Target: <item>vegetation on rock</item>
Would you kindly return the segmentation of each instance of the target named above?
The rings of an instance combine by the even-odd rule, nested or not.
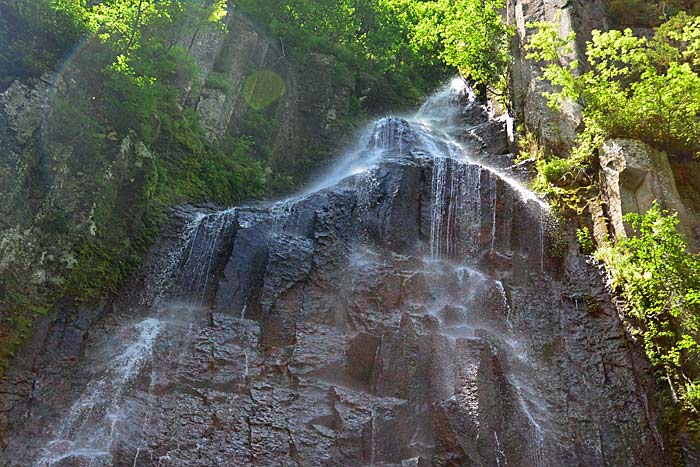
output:
[[[659,378],[669,389],[672,402],[686,415],[685,420],[694,431],[700,428],[700,337],[700,254],[690,253],[682,234],[675,228],[678,222],[677,215],[664,211],[656,204],[645,214],[631,213],[625,217],[635,231],[635,235],[603,246],[594,253],[595,257],[604,262],[611,279],[613,287],[625,301],[625,309]]]
[[[538,30],[528,46],[529,57],[544,63],[542,79],[548,80],[556,89],[548,95],[550,107],[559,108],[566,99],[580,103],[583,108],[583,130],[568,154],[538,153],[535,188],[563,210],[571,208],[580,214],[588,203],[595,200],[598,190],[596,176],[598,151],[605,139],[617,137],[639,139],[676,157],[691,157],[700,153],[700,18],[681,11],[657,27],[652,37],[635,35],[632,30],[600,32],[595,30],[587,47],[585,65],[572,58],[575,34],[562,38],[553,23],[541,22],[529,25]],[[605,264],[613,288],[624,300],[624,311],[633,331],[638,337],[660,381],[668,390],[673,423],[694,431],[700,428],[700,292],[700,256],[689,252],[686,242],[677,228],[678,216],[662,210],[656,202],[647,213],[630,213],[625,218],[635,231],[633,236],[607,240],[596,251],[587,228],[579,231],[579,239],[583,249]]]
[[[651,145],[677,155],[692,155],[700,152],[700,17],[679,13],[658,28],[651,39],[634,35],[631,30],[601,32],[595,30],[587,47],[587,63],[583,64],[571,58],[575,34],[562,38],[553,24],[543,21],[529,26],[538,30],[527,47],[530,52],[528,57],[545,62],[543,77],[554,85],[556,90],[548,95],[550,107],[559,108],[564,100],[570,99],[583,105],[583,129],[569,155],[544,155],[538,161],[538,177],[535,186],[539,192],[551,194],[565,205],[580,209],[593,179],[589,170],[604,139],[618,137],[639,139]]]
[[[66,224],[76,206],[47,206],[45,211],[56,213],[61,223],[52,222],[50,228],[39,218],[34,230],[44,244],[65,243],[66,236],[79,239],[70,246],[69,276],[52,278],[51,283],[34,284],[10,258],[0,271],[4,290],[0,302],[2,312],[0,366],[29,333],[33,316],[48,309],[63,296],[85,301],[113,292],[139,263],[155,237],[167,207],[183,202],[211,201],[229,204],[266,194],[269,180],[275,179],[262,162],[254,158],[253,143],[246,137],[211,142],[200,124],[198,114],[182,104],[182,88],[197,80],[198,68],[177,41],[190,30],[209,23],[218,25],[224,11],[224,2],[133,1],[111,0],[89,5],[82,1],[56,0],[3,0],[0,4],[0,90],[16,79],[38,77],[57,69],[73,47],[80,46],[82,53],[75,55],[68,66],[70,81],[51,96],[36,151],[69,149],[76,164],[68,170],[84,174],[81,189],[93,199],[90,222],[79,226]],[[38,204],[49,202],[45,191],[50,189],[48,184],[33,184]],[[56,257],[55,263],[67,261]]]
[[[448,64],[458,69],[463,76],[475,83],[490,87],[492,92],[502,100],[506,100],[509,77],[508,73],[510,62],[509,41],[513,33],[513,29],[504,22],[502,12],[506,5],[504,0],[470,1],[440,0],[420,3],[421,19],[417,25],[412,40],[422,50],[438,50],[438,56]]]

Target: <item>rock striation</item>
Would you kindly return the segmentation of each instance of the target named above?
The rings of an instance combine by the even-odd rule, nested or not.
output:
[[[481,149],[474,159],[449,122],[487,123],[483,107],[459,99],[447,88],[411,120],[388,118],[377,121],[359,150],[339,162],[339,174],[296,198],[220,211],[185,207],[176,211],[142,269],[118,295],[100,309],[70,309],[24,352],[1,387],[2,460],[10,465],[261,466],[658,466],[671,465],[670,450],[658,428],[661,411],[639,350],[630,343],[595,268],[578,255],[572,233],[557,227],[541,203],[511,178],[487,166]]]

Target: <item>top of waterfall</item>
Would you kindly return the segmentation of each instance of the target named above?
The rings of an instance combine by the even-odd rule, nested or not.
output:
[[[459,117],[464,107],[470,103],[475,102],[476,96],[473,90],[463,78],[459,77],[455,77],[427,99],[412,119],[417,122],[437,126],[445,130],[457,129],[460,125]]]
[[[546,209],[546,204],[517,180],[499,170],[487,166],[481,161],[471,161],[460,139],[466,126],[465,115],[476,110],[478,106],[474,92],[463,78],[456,77],[443,86],[427,99],[416,113],[402,117],[398,116],[380,118],[362,132],[356,142],[324,177],[306,190],[302,196],[333,186],[348,177],[369,171],[377,167],[385,157],[400,157],[423,154],[438,158],[457,159],[480,165],[514,188],[525,201],[531,201]],[[484,112],[473,112],[479,116]],[[475,120],[473,115],[469,120]]]

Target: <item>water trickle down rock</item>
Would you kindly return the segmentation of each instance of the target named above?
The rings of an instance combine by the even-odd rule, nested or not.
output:
[[[378,121],[366,149],[355,155],[347,176],[333,185],[277,203],[253,205],[194,217],[170,297],[191,305],[113,311],[110,316],[157,316],[164,328],[147,357],[150,374],[143,365],[114,403],[134,428],[118,430],[106,448],[114,465],[391,466],[653,466],[668,465],[669,458],[657,433],[657,405],[646,395],[645,376],[594,270],[573,251],[556,257],[542,219],[547,216],[543,206],[510,179],[473,161],[445,122],[477,120],[484,110],[470,103],[465,115],[462,100],[443,98],[444,122],[437,118],[433,101],[429,120],[423,113],[410,120],[391,118]],[[44,408],[5,424],[12,432],[3,455],[19,465],[32,465],[41,459],[40,439],[52,440],[56,431],[35,430],[41,424],[53,427],[104,373],[78,358],[88,376],[59,395],[42,389],[32,392],[33,402]],[[113,318],[92,329],[87,349],[111,348],[109,336],[125,324]],[[570,298],[584,295],[600,304],[594,315]],[[46,371],[41,376],[43,389],[67,374]],[[20,412],[6,403],[6,413]]]

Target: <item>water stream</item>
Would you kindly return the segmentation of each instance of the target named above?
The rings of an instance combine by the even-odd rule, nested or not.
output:
[[[135,317],[93,344],[106,350],[106,357],[93,365],[84,389],[73,397],[32,465],[44,467],[128,465],[138,466],[253,465],[467,465],[540,467],[560,465],[568,438],[560,434],[564,421],[553,413],[554,401],[542,394],[543,385],[564,384],[571,375],[543,369],[555,364],[532,351],[553,294],[547,289],[530,290],[529,280],[545,282],[547,262],[546,206],[512,176],[479,161],[464,142],[463,116],[467,112],[482,112],[465,82],[456,79],[432,96],[414,115],[381,118],[358,134],[358,143],[340,156],[335,167],[301,193],[284,200],[217,211],[196,209],[181,229],[180,245],[172,255],[176,270],[157,303],[130,313]],[[131,408],[131,397],[143,402]]]

